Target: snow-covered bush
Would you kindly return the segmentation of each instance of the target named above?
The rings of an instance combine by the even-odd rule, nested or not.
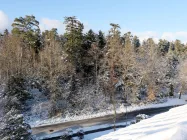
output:
[[[22,113],[25,107],[25,103],[27,99],[31,98],[30,94],[27,90],[27,83],[25,79],[22,76],[18,75],[16,76],[12,76],[8,81],[2,95],[1,100],[4,104],[5,105],[1,106],[2,110],[1,112],[3,115],[0,124],[0,138],[3,140],[30,140],[31,138],[31,126],[24,122],[24,119]]]
[[[70,113],[76,115],[91,113],[96,112],[103,110],[104,110],[110,106],[110,104],[108,102],[109,98],[104,96],[101,89],[100,91],[100,89],[96,91],[96,86],[94,85],[88,85],[90,86],[85,86],[81,88],[77,91],[76,96],[74,96],[71,100],[73,101],[71,102],[68,102],[68,108],[66,108],[66,112],[68,111]],[[75,104],[77,105],[73,106],[72,106],[72,102]]]
[[[136,116],[136,123],[142,121],[140,120],[148,119],[150,117],[148,115],[144,114],[140,114]]]
[[[51,105],[49,100],[46,95],[42,92],[39,91],[39,89],[34,88],[30,90],[30,94],[34,97],[26,101],[27,110],[24,111],[24,117],[26,121],[27,122],[31,124],[34,122],[42,120],[49,118],[49,113]]]
[[[24,122],[23,117],[23,115],[19,113],[21,112],[13,108],[4,116],[4,117],[1,123],[0,136],[1,139],[4,140],[31,140],[31,133],[32,133],[30,125],[28,125],[28,124]]]
[[[84,139],[84,130],[83,129],[79,129],[77,133],[79,139],[82,140]]]
[[[61,135],[62,140],[71,140],[73,134],[73,130],[69,128],[67,129],[66,129],[65,133],[64,133],[62,137]]]
[[[14,76],[10,77],[10,78],[7,83],[5,89],[4,93],[4,97],[5,97],[7,101],[5,102],[7,103],[5,107],[5,112],[7,112],[13,107],[19,110],[22,110],[24,106],[22,105],[24,105],[26,100],[30,98],[31,98],[30,94],[27,90],[27,83],[26,81],[22,76],[18,75],[19,76]]]

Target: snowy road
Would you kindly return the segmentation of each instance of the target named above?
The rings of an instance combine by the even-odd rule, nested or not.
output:
[[[89,119],[82,120],[69,122],[62,123],[51,125],[41,126],[32,128],[33,134],[34,135],[39,139],[43,137],[51,136],[58,136],[61,134],[63,134],[63,130],[64,131],[68,128],[70,128],[74,130],[81,128],[90,128],[94,129],[98,128],[98,125],[102,125],[107,124],[108,126],[112,125],[113,119],[113,115],[109,115],[107,116],[101,117]],[[123,122],[123,123],[127,121],[132,121],[135,117],[136,115],[141,114],[146,114],[152,116],[156,114],[157,114],[168,111],[171,108],[175,106],[169,106],[171,107],[153,108],[136,111],[131,112],[127,114],[127,118],[126,120],[126,116],[123,112],[123,114],[119,114],[117,115],[117,119],[116,123],[120,123]]]

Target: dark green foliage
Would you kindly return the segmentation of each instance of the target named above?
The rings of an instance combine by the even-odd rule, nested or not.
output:
[[[33,49],[36,54],[40,52],[39,51],[41,48],[41,43],[40,38],[41,40],[40,33],[39,23],[35,18],[35,16],[29,16],[27,15],[24,17],[15,18],[15,19],[12,25],[13,29],[12,30],[12,34],[15,35],[16,35],[22,38],[24,43],[25,43],[30,47]]]
[[[170,43],[169,50],[174,51],[175,50],[175,46],[171,41]]]
[[[96,35],[91,28],[86,34],[85,37],[87,41],[92,42],[90,43],[96,42]]]
[[[101,56],[101,52],[102,46],[99,47],[99,44],[98,35],[96,34],[90,29],[86,35],[84,37],[85,40],[83,45],[82,45],[84,53],[82,56],[82,66],[85,78],[86,77],[93,77],[93,78],[98,74],[96,74],[99,68],[98,63],[99,63],[99,59]],[[101,41],[103,41],[102,39],[105,39],[101,37]]]
[[[6,85],[7,85],[5,89],[4,95],[5,99],[4,112],[3,122],[4,124],[1,130],[0,137],[1,138],[5,140],[31,140],[31,127],[27,124],[25,123],[23,119],[23,115],[20,113],[23,111],[24,107],[25,101],[31,97],[29,93],[28,93],[26,89],[27,87],[26,81],[22,76],[18,75],[16,76],[12,76],[8,81]]]
[[[5,108],[5,112],[9,111],[12,107],[14,107],[19,110],[23,109],[22,108],[23,103],[24,104],[27,99],[31,98],[30,94],[29,93],[26,89],[27,87],[25,79],[20,76],[13,76],[8,80],[7,85],[7,87],[6,87],[4,95],[7,99],[8,100],[7,104]]]
[[[174,55],[173,55],[169,57],[168,60],[169,67],[168,71],[166,75],[169,79],[174,78],[175,78],[175,77],[177,74],[177,67],[179,64],[179,59]]]
[[[97,38],[98,46],[101,50],[102,49],[105,47],[106,43],[105,37],[102,31],[99,31],[98,37]]]
[[[2,42],[4,42],[7,38],[8,40],[9,32],[6,28],[3,33],[4,34],[0,33],[0,44],[1,46]]]
[[[186,46],[185,48],[184,44],[182,44],[180,40],[176,40],[174,43],[175,50],[174,51],[175,55],[179,57],[180,58],[184,57],[184,53],[185,54],[184,52],[186,51]]]
[[[132,36],[131,32],[128,32],[124,34],[122,38],[123,38],[123,40],[122,44],[126,47],[131,46],[131,45],[133,38],[133,34]]]
[[[65,17],[65,19],[64,23],[66,26],[66,34],[65,32],[64,36],[66,39],[66,41],[64,45],[66,51],[68,55],[69,59],[74,66],[75,66],[77,71],[80,71],[81,67],[81,58],[83,54],[82,43],[83,45],[83,33],[82,33],[84,28],[83,24],[79,21],[74,16],[72,17]]]
[[[0,33],[0,44],[2,42],[3,38],[3,34]]]
[[[82,48],[84,52],[84,54],[88,52],[88,51],[91,47],[93,43],[97,41],[96,39],[97,35],[94,33],[92,29],[90,29],[84,36],[82,47]]]
[[[58,33],[56,28],[52,28],[51,30],[46,30],[43,32],[42,33],[42,37],[48,39],[49,42],[50,40],[51,39],[58,40]]]
[[[133,37],[133,43],[132,41],[135,51],[137,51],[137,50],[140,46],[140,41],[138,37],[136,36]]]
[[[170,44],[167,40],[164,40],[160,39],[158,44],[159,52],[161,55],[166,55],[164,54],[168,53],[169,48]]]
[[[170,84],[170,89],[169,96],[174,96],[174,89],[173,84]]]
[[[9,34],[9,33],[8,29],[5,29],[3,36],[7,37]]]

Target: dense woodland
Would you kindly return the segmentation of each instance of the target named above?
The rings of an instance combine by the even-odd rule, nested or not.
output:
[[[66,29],[64,34],[58,34],[58,30],[55,28],[41,32],[39,27],[39,23],[34,16],[17,17],[13,22],[11,31],[6,30],[0,34],[0,82],[3,90],[1,94],[1,104],[3,117],[4,127],[0,134],[0,137],[6,139],[20,139],[21,137],[25,139],[30,139],[30,126],[23,121],[23,112],[31,110],[32,106],[38,107],[33,101],[28,108],[28,102],[35,98],[32,93],[32,89],[38,89],[41,94],[46,97],[47,103],[44,109],[48,111],[47,117],[49,118],[58,115],[65,117],[67,113],[77,115],[86,114],[87,112],[96,113],[104,110],[111,109],[115,111],[117,107],[122,104],[126,105],[157,102],[168,97],[174,96],[176,92],[185,93],[187,71],[186,69],[187,63],[186,59],[187,53],[187,45],[183,44],[179,39],[171,42],[166,40],[160,39],[158,43],[151,38],[140,42],[139,38],[129,32],[122,34],[120,32],[120,25],[112,23],[108,33],[104,33],[101,31],[95,32],[91,29],[85,33],[83,32],[84,26],[76,17],[67,17],[63,18]],[[9,127],[17,125],[11,129]],[[24,127],[19,126],[21,123]],[[12,117],[16,115],[19,117]]]

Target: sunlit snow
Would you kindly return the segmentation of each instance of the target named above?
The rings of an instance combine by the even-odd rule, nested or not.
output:
[[[146,120],[144,120],[136,124],[129,126],[130,127],[120,129],[115,132],[112,132],[108,134],[95,139],[93,140],[186,140],[187,138],[187,104],[182,106],[171,109],[167,112],[160,114]]]

